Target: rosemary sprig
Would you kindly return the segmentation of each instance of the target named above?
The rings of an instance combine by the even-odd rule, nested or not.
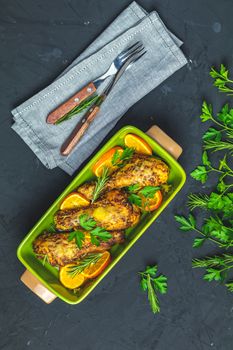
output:
[[[87,108],[92,104],[98,100],[99,96],[94,96],[90,98],[86,100],[85,100],[68,112],[63,116],[55,122],[56,125],[61,124],[61,123],[70,119],[77,114],[80,113]]]
[[[90,202],[94,203],[97,200],[104,189],[105,186],[109,178],[109,172],[108,168],[104,167],[103,171],[101,176],[99,177],[98,178],[96,182],[95,187],[93,194],[92,201]]]
[[[84,257],[82,260],[78,261],[77,265],[73,266],[71,266],[67,269],[67,273],[73,278],[78,274],[85,270],[87,268],[92,264],[94,264],[101,258],[102,254],[102,253],[95,253],[91,254],[90,254]]]
[[[226,280],[229,272],[233,267],[233,255],[231,254],[222,254],[224,255],[202,258],[204,259],[193,259],[192,262],[192,267],[195,268],[205,268],[205,273],[203,277],[203,279],[209,282],[214,281],[212,280],[219,281],[225,285],[229,290],[229,291],[233,292],[233,282],[230,282],[226,283]]]
[[[46,263],[49,263],[49,259],[47,254],[35,254],[41,261],[43,266],[45,266]]]
[[[214,152],[221,151],[225,150],[223,151],[229,150],[232,155],[233,151],[233,142],[229,141],[221,141],[209,140],[205,142],[204,147],[205,150],[212,150]]]
[[[203,208],[207,209],[208,202],[209,198],[209,196],[204,194],[191,194],[189,195],[188,196],[188,200],[187,205],[192,212],[195,208]]]
[[[161,274],[162,275],[157,276],[157,269],[158,271],[157,265],[153,265],[155,266],[147,266],[145,271],[139,273],[141,277],[140,284],[141,288],[145,293],[147,290],[148,296],[148,298],[152,311],[154,314],[160,312],[160,307],[158,298],[156,293],[157,291],[161,293],[161,294],[165,294],[167,291],[167,277]]]

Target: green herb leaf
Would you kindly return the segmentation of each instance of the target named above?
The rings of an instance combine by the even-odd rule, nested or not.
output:
[[[221,132],[220,131],[216,129],[211,127],[212,128],[209,128],[203,136],[202,138],[206,141],[207,140],[212,140],[217,141],[217,142],[221,140],[222,136]]]
[[[196,180],[201,182],[203,185],[207,180],[208,176],[208,172],[205,166],[198,166],[190,175]]]
[[[140,286],[143,291],[146,291],[148,288],[147,283],[147,279],[146,278],[142,278],[140,282]]]
[[[233,292],[233,282],[228,282],[230,283],[226,283],[225,285],[230,292]]]
[[[92,235],[99,238],[103,241],[106,241],[110,239],[111,237],[112,239],[112,234],[107,231],[103,228],[99,227],[94,228],[91,232],[91,236]]]
[[[221,281],[222,279],[221,270],[216,269],[212,268],[209,268],[205,270],[207,271],[203,278],[205,280],[209,281],[209,282],[214,280],[217,281]]]
[[[78,274],[82,272],[92,264],[94,264],[101,258],[102,254],[103,253],[92,253],[94,254],[89,254],[87,255],[82,259],[77,262],[77,265],[71,266],[68,268],[67,273],[73,278]]]
[[[195,238],[193,245],[193,248],[198,248],[202,246],[206,239],[204,238]]]
[[[182,225],[179,228],[183,231],[189,231],[194,229],[196,224],[195,218],[194,218],[190,213],[188,218],[187,220],[184,216],[180,216],[176,215],[175,218],[176,221]]]
[[[160,186],[146,186],[139,191],[141,195],[142,195],[146,198],[153,198],[156,192],[160,190]]]
[[[151,282],[151,278],[149,274],[148,273],[147,278],[148,294],[148,298],[152,311],[154,314],[160,312],[160,308],[158,299],[156,294],[152,286]]]
[[[167,291],[167,277],[163,275],[156,276],[157,270],[158,270],[157,265],[153,265],[155,266],[146,266],[146,267],[145,271],[139,273],[141,276],[140,286],[143,291],[147,291],[148,293],[148,299],[153,313],[156,313],[160,311],[159,303],[158,298],[156,294],[156,291],[160,292],[161,294],[165,294]]]
[[[96,222],[86,214],[81,214],[79,218],[79,222],[81,227],[88,231],[92,230],[96,225]]]
[[[140,188],[139,184],[134,184],[128,187],[127,188],[128,192],[133,193],[138,192],[138,191]]]
[[[159,276],[153,279],[153,282],[155,287],[161,294],[165,294],[167,291],[167,277],[163,275],[159,275]]]
[[[67,239],[69,240],[67,241],[70,241],[74,239],[75,239],[75,241],[79,249],[81,249],[83,244],[83,242],[85,239],[85,235],[82,231],[76,230],[78,231],[74,231],[70,233]]]
[[[141,197],[133,193],[131,193],[128,198],[129,202],[136,205],[137,206],[141,207],[142,205],[142,201]]]
[[[202,105],[202,113],[200,117],[201,121],[204,122],[213,118],[212,113],[212,106],[207,104],[205,100]]]
[[[157,272],[157,268],[158,270],[157,265],[151,266],[147,265],[149,266],[146,266],[145,274],[146,273],[147,273],[151,275],[152,276],[156,274]]]
[[[121,154],[117,149],[115,152],[112,158],[112,165],[114,166],[123,167],[129,159],[131,159],[135,151],[134,148],[132,148],[126,147]]]
[[[101,176],[99,177],[98,178],[96,182],[95,187],[92,198],[92,203],[96,201],[99,197],[103,191],[106,184],[109,178],[109,173],[108,168],[104,168]]]
[[[95,102],[98,100],[99,96],[94,96],[90,98],[86,100],[85,100],[82,102],[77,106],[76,106],[71,110],[55,122],[55,125],[61,124],[61,123],[70,119],[74,116],[80,113],[90,106]]]
[[[202,155],[202,159],[203,165],[207,166],[211,166],[211,162],[209,160],[208,155],[206,151],[204,151]]]

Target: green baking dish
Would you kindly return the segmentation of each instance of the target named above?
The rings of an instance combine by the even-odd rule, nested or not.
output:
[[[18,247],[17,254],[19,259],[27,269],[25,273],[21,278],[23,282],[47,303],[51,302],[56,296],[70,304],[76,304],[82,301],[110,271],[113,267],[125,254],[166,207],[184,185],[186,177],[184,170],[173,156],[178,157],[182,150],[178,145],[157,127],[153,127],[147,132],[158,140],[160,144],[145,133],[133,126],[126,126],[121,129],[102,147],[62,193],[27,235]],[[124,145],[123,141],[126,134],[133,133],[141,137],[151,146],[154,154],[162,158],[170,166],[170,174],[168,182],[172,184],[172,192],[165,196],[162,204],[157,210],[149,214],[144,215],[137,226],[126,231],[126,242],[111,249],[112,261],[99,277],[94,280],[88,285],[85,286],[76,293],[64,287],[60,282],[58,276],[58,270],[48,264],[43,265],[34,255],[32,247],[32,243],[36,237],[46,229],[53,220],[54,213],[59,209],[59,205],[64,197],[84,182],[92,179],[93,175],[91,168],[101,155],[111,148],[117,145],[122,146]],[[164,148],[169,148],[170,153]]]

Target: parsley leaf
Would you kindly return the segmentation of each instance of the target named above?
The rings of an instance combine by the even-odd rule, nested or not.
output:
[[[139,193],[141,194],[146,198],[153,198],[155,194],[159,189],[160,191],[160,186],[146,186],[140,190]]]
[[[209,281],[209,282],[214,280],[217,281],[221,281],[222,279],[221,271],[222,273],[222,271],[217,269],[211,268],[206,269],[206,271],[207,271],[203,278],[205,280]]]
[[[79,222],[81,227],[88,231],[92,230],[96,225],[96,222],[86,214],[81,214],[79,218]]]
[[[128,189],[127,187],[128,192],[133,193],[137,192],[140,188],[139,184],[134,184],[130,186],[128,186]]]
[[[213,118],[212,113],[212,106],[207,104],[207,103],[205,100],[202,105],[202,113],[200,117],[201,121],[204,122]]]
[[[204,141],[209,140],[220,141],[222,137],[221,131],[218,130],[212,127],[208,129],[205,133],[202,138],[203,138]]]
[[[85,239],[85,235],[82,231],[78,230],[76,231],[72,231],[74,232],[69,233],[69,235],[67,239],[69,241],[73,240],[74,238],[79,249],[83,248],[82,247],[83,242]]]
[[[193,171],[192,171],[190,175],[195,179],[199,181],[203,184],[207,181],[208,176],[208,172],[205,166],[199,166]]]
[[[196,224],[196,221],[192,214],[189,214],[189,216],[187,220],[184,216],[180,216],[176,215],[175,218],[176,221],[182,225],[179,228],[183,231],[189,231],[194,229]]]
[[[106,241],[110,239],[111,237],[112,239],[112,234],[104,229],[105,228],[98,227],[94,228],[91,232],[91,236],[94,236],[97,240],[99,237],[102,241]]]
[[[128,198],[129,202],[136,205],[137,206],[141,207],[142,205],[142,201],[141,197],[136,194],[132,193],[131,193]]]
[[[115,153],[114,153],[111,161],[113,166],[123,167],[128,160],[131,159],[135,151],[134,148],[126,147],[121,154],[118,149],[117,151],[116,149]]]
[[[205,243],[205,238],[195,238],[193,245],[193,248],[198,248],[203,245],[204,241]]]

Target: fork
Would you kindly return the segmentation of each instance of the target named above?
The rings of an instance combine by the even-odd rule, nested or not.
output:
[[[47,117],[46,123],[50,124],[54,124],[62,117],[76,107],[90,96],[95,93],[97,89],[105,80],[107,78],[116,74],[122,66],[127,59],[133,54],[139,52],[143,49],[143,45],[139,40],[137,42],[120,52],[114,60],[106,72],[102,75],[93,81],[89,83],[69,99],[64,103],[50,113]]]
[[[143,46],[138,50],[132,54],[126,59],[121,67],[115,75],[110,81],[105,88],[102,94],[98,98],[96,102],[94,103],[80,120],[71,134],[62,146],[61,149],[61,154],[65,156],[69,155],[80,140],[86,131],[89,127],[91,123],[95,118],[98,113],[99,113],[101,105],[107,97],[110,92],[117,82],[121,77],[126,70],[130,67],[144,55],[146,51]]]

